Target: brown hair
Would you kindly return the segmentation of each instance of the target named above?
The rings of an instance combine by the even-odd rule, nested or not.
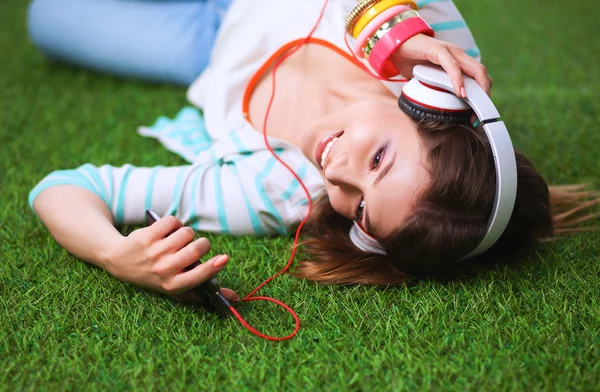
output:
[[[423,190],[406,222],[395,232],[379,240],[388,252],[385,256],[361,251],[350,241],[348,233],[353,222],[335,212],[326,198],[318,202],[311,216],[302,245],[307,258],[299,263],[294,272],[294,276],[310,279],[326,284],[373,284],[378,285],[399,284],[413,277],[445,275],[456,268],[458,260],[476,247],[485,235],[495,193],[496,174],[491,150],[483,129],[466,126],[451,127],[428,123],[420,123],[417,130],[428,153],[426,164],[431,180],[427,188]],[[588,229],[573,227],[599,216],[588,212],[590,208],[600,202],[599,192],[590,192],[580,185],[549,187],[527,158],[516,151],[518,185],[515,206],[507,227],[501,237],[490,249],[471,261],[497,261],[521,258],[541,240],[550,238],[553,234]]]

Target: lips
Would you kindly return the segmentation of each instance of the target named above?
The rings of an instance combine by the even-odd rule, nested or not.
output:
[[[321,140],[318,144],[315,151],[315,160],[318,165],[323,169],[322,162],[324,162],[324,158],[323,154],[325,151],[329,143],[333,141],[335,143],[335,139],[340,137],[345,131],[341,131],[334,134],[328,136]],[[327,153],[328,156],[331,149],[331,145]]]

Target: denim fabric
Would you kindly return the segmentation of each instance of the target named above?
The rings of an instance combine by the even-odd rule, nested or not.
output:
[[[116,75],[184,85],[189,85],[206,67],[213,44],[223,16],[232,0],[35,0],[29,5],[28,18],[28,31],[33,43],[49,58]]]

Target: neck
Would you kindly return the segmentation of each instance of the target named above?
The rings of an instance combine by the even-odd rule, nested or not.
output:
[[[282,63],[276,73],[276,93],[268,119],[267,134],[297,146],[301,145],[302,141],[310,131],[312,123],[339,110],[363,100],[383,100],[396,99],[393,95],[380,81],[376,80],[339,54],[320,45],[305,45],[302,49]],[[266,72],[263,78],[257,85],[251,97],[249,111],[256,130],[262,131],[267,104],[271,94],[272,73]]]
[[[381,83],[377,80],[368,76],[362,79],[346,79],[336,80],[316,77],[312,82],[304,82],[297,92],[291,92],[287,93],[294,96],[294,105],[280,105],[277,116],[286,117],[288,125],[280,128],[268,127],[268,134],[282,139],[300,148],[305,139],[309,137],[314,128],[312,124],[319,123],[322,119],[353,105],[363,101],[378,101],[384,103],[395,103],[396,97]]]
[[[308,102],[312,101],[314,106],[316,106],[315,110],[303,119],[300,127],[296,128],[289,141],[298,147],[302,142],[314,128],[313,124],[320,122],[325,118],[345,109],[350,106],[365,101],[388,103],[390,102],[395,103],[396,99],[394,95],[382,84],[377,80],[369,78],[368,80],[354,81],[343,81],[339,83],[335,83],[323,81],[324,92],[316,96],[316,103],[314,97],[302,97]]]

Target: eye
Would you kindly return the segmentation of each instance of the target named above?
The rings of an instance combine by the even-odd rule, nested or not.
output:
[[[363,215],[365,203],[363,198],[362,197],[356,209],[355,217],[355,221],[359,221],[358,222],[362,221],[362,217]]]
[[[385,149],[387,145],[387,144],[378,149],[372,158],[372,169],[370,170],[376,170],[379,166],[382,160]]]

